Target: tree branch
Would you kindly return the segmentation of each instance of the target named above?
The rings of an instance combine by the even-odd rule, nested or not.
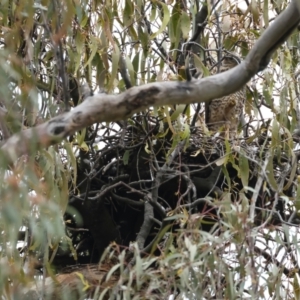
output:
[[[147,201],[146,203],[145,201],[144,212],[144,221],[138,234],[136,240],[138,244],[138,246],[140,250],[143,249],[147,238],[148,238],[149,234],[153,224],[154,214],[153,208],[151,204]]]
[[[12,162],[22,155],[38,147],[46,147],[59,142],[64,138],[86,127],[98,122],[107,122],[125,119],[135,113],[143,110],[151,106],[158,106],[180,104],[188,104],[198,102],[204,102],[230,94],[238,90],[249,81],[251,77],[267,66],[271,56],[280,44],[283,43],[297,26],[300,20],[300,13],[297,7],[297,0],[293,0],[290,4],[276,19],[272,25],[266,29],[244,61],[236,67],[226,72],[198,80],[193,80],[189,82],[164,82],[150,83],[142,86],[134,87],[118,95],[99,94],[94,96],[89,97],[81,104],[76,107],[72,110],[54,118],[45,123],[34,128],[25,130],[20,133],[15,135],[8,139],[1,149],[3,154],[7,157],[7,162]]]

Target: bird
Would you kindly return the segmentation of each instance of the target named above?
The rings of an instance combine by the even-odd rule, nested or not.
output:
[[[243,118],[243,114],[246,97],[246,86],[241,88],[241,89],[234,93],[220,98],[214,99],[207,103],[205,108],[206,124],[208,128],[212,133],[221,132],[221,136],[222,136],[229,140],[236,139],[238,131],[238,127],[240,123]],[[222,59],[219,71],[224,72],[238,65],[239,61],[235,56],[226,56]],[[213,74],[217,73],[216,67],[212,73]]]
[[[30,283],[29,286],[22,291],[22,300],[39,300],[42,294],[47,300],[66,299],[82,299],[91,298],[97,290],[100,293],[107,288],[107,292],[103,299],[109,299],[109,290],[112,289],[119,279],[119,275],[113,274],[108,278],[105,277],[114,265],[108,263],[101,265],[97,264],[79,265],[70,266],[64,269],[63,272],[57,275],[47,277],[44,282],[40,281],[36,283]]]

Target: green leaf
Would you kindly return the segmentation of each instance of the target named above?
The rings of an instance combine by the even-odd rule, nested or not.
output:
[[[123,159],[123,163],[124,165],[128,165],[129,158],[130,154],[130,152],[131,151],[127,150],[124,152]]]
[[[84,63],[83,69],[88,65],[90,64],[96,53],[98,49],[99,42],[98,38],[96,38],[92,36],[90,38],[91,42],[89,46],[89,47],[91,51],[90,55],[88,59],[85,64]]]
[[[132,85],[135,85],[136,84],[135,79],[135,73],[133,64],[128,56],[125,57],[126,64]]]
[[[63,213],[65,212],[68,205],[69,195],[68,185],[69,181],[67,180],[66,171],[62,171],[64,172],[60,172],[60,175],[59,180],[60,178],[59,187],[59,193],[60,191],[59,200],[59,204]]]
[[[136,82],[137,76],[138,71],[139,72],[140,57],[140,53],[137,53],[133,59],[132,63],[134,71],[134,78],[135,80],[131,83]]]
[[[231,49],[232,51],[233,45],[234,47],[239,40],[239,38],[236,34],[236,36],[230,36],[226,37],[223,44],[224,44],[224,48],[230,51]]]
[[[264,22],[266,27],[270,26],[269,25],[269,2],[268,0],[264,0],[263,15]]]
[[[90,151],[89,150],[89,148],[85,141],[80,144],[80,149],[86,152]]]
[[[148,140],[145,144],[145,145],[144,149],[147,154],[151,154],[151,150],[148,143],[149,143]]]
[[[77,141],[80,147],[83,142],[84,142],[86,133],[86,128],[85,128],[83,129],[82,130],[82,131],[77,133]]]
[[[142,278],[143,271],[142,264],[143,262],[140,256],[138,255],[136,255],[135,262],[136,260],[135,267],[135,275],[136,285],[138,290],[140,289],[143,283]]]
[[[185,123],[184,125],[184,129],[181,133],[181,138],[182,140],[186,139],[188,143],[190,136],[190,127],[189,125]],[[187,144],[185,147],[186,149]]]
[[[260,15],[259,13],[259,9],[257,5],[256,0],[251,0],[251,4],[250,6],[253,17],[253,21],[257,24],[259,24],[259,19]]]
[[[66,236],[62,239],[65,239],[71,251],[71,253],[75,261],[77,261],[78,258],[76,250],[73,245],[71,238],[70,238],[67,236]]]
[[[296,198],[294,202],[295,207],[297,211],[300,211],[300,176],[297,176],[297,189]]]
[[[84,13],[82,20],[80,22],[80,26],[82,27],[86,26],[87,22],[89,19],[87,15],[85,14]]]
[[[280,142],[279,125],[276,119],[274,119],[272,123],[272,127],[271,128],[272,132],[271,143],[272,148],[274,149],[278,147],[280,143]]]
[[[242,53],[242,56],[245,57],[248,55],[249,51],[249,49],[247,41],[241,41],[240,44],[241,49]]]
[[[270,184],[274,190],[277,190],[278,188],[277,183],[275,179],[274,173],[273,156],[269,158],[268,164],[266,168],[267,173],[266,171],[266,173],[268,178],[269,185]]]
[[[72,149],[72,144],[68,143],[69,142],[64,142],[64,147],[67,153],[68,157],[68,161],[70,165],[70,167],[69,169],[73,170],[73,173],[71,178],[73,187],[77,186],[76,185],[77,177],[77,165],[76,158],[74,154],[73,147]]]
[[[180,11],[179,2],[176,2],[176,3],[173,8],[172,13],[170,20],[169,26],[169,36],[171,43],[175,43],[176,41],[177,31],[180,21]]]
[[[114,272],[120,268],[120,264],[118,264],[120,263],[116,264],[110,269],[105,278],[105,281],[108,282],[109,282],[110,279]]]
[[[240,170],[239,175],[241,179],[244,188],[245,188],[249,186],[249,164],[248,160],[245,155],[241,152],[239,156],[239,168]]]
[[[55,165],[55,161],[52,154],[52,148],[50,148],[49,151],[43,150],[40,151],[42,155],[40,156],[39,161],[40,167],[42,168],[43,174],[44,175],[49,172],[49,173],[53,173],[53,166]]]
[[[300,287],[299,280],[299,276],[297,273],[294,275],[293,286],[295,298],[296,299],[300,299]]]
[[[162,2],[160,2],[161,7],[162,5],[163,11],[163,18],[162,23],[159,29],[156,33],[152,34],[150,38],[152,39],[156,37],[156,36],[160,34],[165,30],[168,23],[169,23],[170,17],[170,13],[168,8],[167,5]]]
[[[138,27],[138,36],[140,41],[142,45],[144,55],[145,55],[146,58],[147,56],[149,45],[149,36],[146,28],[143,28],[140,24]]]
[[[286,140],[284,145],[286,146],[286,151],[284,152],[288,153],[289,157],[291,160],[291,164],[292,168],[287,182],[283,189],[284,191],[289,189],[292,184],[293,184],[294,178],[295,178],[298,166],[297,161],[297,157],[293,149],[293,138],[290,132],[287,128],[283,127],[285,135],[288,137],[284,140]]]
[[[231,155],[232,151],[231,152],[231,147],[229,142],[226,138],[225,143],[226,156],[227,155]]]
[[[119,65],[120,54],[119,49],[115,43],[114,50],[115,50],[112,54],[112,66],[111,75],[110,79],[108,83],[108,90],[111,91],[113,90],[115,81],[117,76]]]
[[[126,0],[125,2],[125,6],[123,16],[124,25],[127,27],[131,26],[133,22],[134,11],[133,2],[129,0]]]
[[[74,61],[75,65],[74,72],[74,76],[76,76],[76,74],[80,66],[81,62],[82,52],[83,54],[84,48],[85,36],[78,30],[75,37],[75,43],[76,47]]]
[[[199,56],[195,55],[194,56],[194,62],[195,66],[197,69],[197,71],[202,71],[204,76],[202,77],[207,77],[211,75],[208,69],[202,62],[202,61]]]
[[[228,189],[231,190],[231,180],[228,172],[226,167],[225,166],[224,164],[222,167],[222,169],[223,173],[226,179],[228,185]]]
[[[184,39],[188,39],[190,31],[191,21],[189,16],[186,12],[182,11],[181,20],[181,24],[182,36]]]
[[[171,224],[167,224],[164,228],[161,229],[159,233],[156,237],[156,239],[153,244],[151,250],[150,255],[153,255],[154,251],[156,250],[158,243],[162,240],[165,235],[165,233],[169,230],[172,225]],[[169,218],[164,219],[166,220]],[[175,219],[177,218],[172,218]]]
[[[186,105],[177,105],[176,109],[171,116],[171,121],[175,121],[178,117],[184,110]]]
[[[263,91],[264,98],[267,104],[271,107],[273,107],[273,100],[271,95],[268,89],[264,88]]]
[[[159,131],[157,135],[155,135],[155,138],[164,138],[168,133],[169,132],[169,128],[168,128],[164,131],[160,132]]]
[[[150,18],[150,22],[153,22],[155,20],[156,16],[156,11],[157,7],[154,2],[153,4],[152,2],[151,13]]]
[[[75,272],[75,273],[80,279],[83,286],[82,289],[84,291],[88,290],[90,288],[89,283],[85,278],[83,274],[79,272]]]
[[[221,157],[216,160],[215,161],[216,166],[220,166],[225,164],[225,166],[228,160],[228,155],[225,155]]]
[[[290,74],[292,65],[292,58],[290,53],[291,52],[286,49],[284,51],[284,67],[283,65],[284,70]]]

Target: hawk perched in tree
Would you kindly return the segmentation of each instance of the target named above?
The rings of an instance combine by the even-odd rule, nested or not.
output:
[[[243,111],[246,98],[246,87],[244,87],[236,92],[218,99],[214,99],[209,102],[206,106],[206,123],[209,130],[214,132],[221,131],[226,138],[231,139],[236,138],[239,124],[240,124],[243,115]],[[232,56],[228,56],[223,59],[220,68],[220,72],[226,71],[236,66],[239,62]],[[213,73],[217,73],[216,71]]]

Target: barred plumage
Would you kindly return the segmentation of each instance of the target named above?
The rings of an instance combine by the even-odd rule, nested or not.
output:
[[[233,139],[237,137],[237,133],[239,124],[243,113],[246,96],[246,87],[243,87],[242,89],[232,94],[210,101],[206,107],[206,122],[209,130],[213,132],[221,131],[226,138]],[[222,62],[220,69],[220,73],[226,71],[234,67],[238,64],[234,58],[230,57],[226,57]]]

